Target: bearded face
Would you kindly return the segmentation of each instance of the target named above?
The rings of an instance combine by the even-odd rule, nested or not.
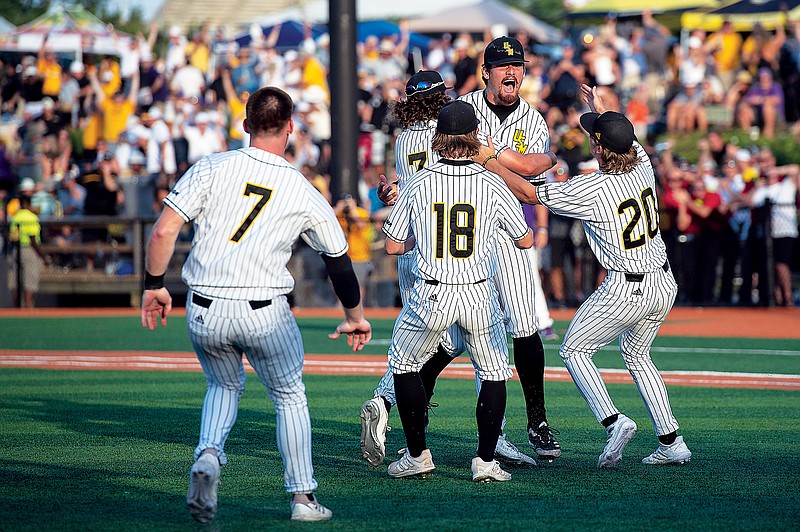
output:
[[[520,88],[524,75],[524,65],[520,64],[510,64],[506,65],[496,66],[488,70],[488,77],[487,86],[489,94],[489,102],[501,105],[512,105],[518,100]]]

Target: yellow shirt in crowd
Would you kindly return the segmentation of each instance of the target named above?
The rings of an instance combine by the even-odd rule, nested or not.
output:
[[[348,217],[352,219],[348,221],[343,214],[338,217],[339,222],[345,233],[349,248],[347,254],[353,262],[368,262],[371,258],[371,243],[373,239],[373,231],[372,226],[369,220],[369,214],[364,208],[356,207],[349,212]]]
[[[135,103],[128,99],[121,102],[117,102],[109,98],[105,98],[100,102],[99,107],[103,114],[102,121],[102,138],[109,142],[117,142],[121,133],[125,128],[128,118],[135,110]]]
[[[61,85],[62,70],[60,66],[57,62],[50,62],[45,60],[37,61],[37,69],[39,74],[43,79],[42,93],[46,96],[54,97],[58,97],[60,91]]]
[[[12,240],[19,239],[21,247],[27,247],[31,246],[31,240],[35,241],[37,244],[41,242],[41,227],[37,215],[28,209],[18,209],[14,215],[10,218],[10,235]]]

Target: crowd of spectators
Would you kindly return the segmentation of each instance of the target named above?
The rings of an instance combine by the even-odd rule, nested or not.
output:
[[[382,254],[380,225],[387,214],[376,193],[379,174],[393,175],[393,141],[398,131],[391,114],[391,103],[401,97],[407,77],[420,68],[440,71],[453,98],[483,86],[480,71],[482,48],[489,35],[447,34],[431,40],[428,49],[411,52],[406,24],[400,24],[400,34],[382,38],[371,36],[358,44],[359,187],[357,197],[333,198],[330,185],[331,133],[329,35],[306,39],[294,49],[275,48],[280,24],[268,36],[252,29],[250,43],[242,46],[205,26],[188,36],[176,26],[161,34],[155,25],[147,38],[140,34],[115,57],[98,57],[65,63],[44,44],[37,55],[4,56],[0,78],[0,216],[9,220],[21,195],[28,196],[40,218],[63,219],[66,223],[42,238],[44,242],[121,242],[126,232],[112,225],[76,232],[67,222],[76,215],[155,217],[165,194],[189,166],[208,153],[245,146],[249,141],[242,125],[248,95],[261,85],[275,85],[287,91],[296,103],[295,128],[286,157],[331,201],[354,244],[350,247],[362,279],[391,276],[391,261]],[[800,24],[794,21],[769,32],[757,26],[747,35],[736,32],[727,22],[718,32],[693,31],[680,40],[646,11],[641,18],[620,21],[610,15],[602,26],[584,30],[543,53],[524,33],[515,35],[527,49],[527,72],[520,94],[545,116],[559,161],[548,177],[556,181],[593,170],[578,119],[584,109],[578,100],[580,84],[597,85],[608,107],[624,112],[635,125],[638,138],[652,154],[661,187],[661,224],[681,289],[679,303],[698,305],[765,303],[765,279],[774,274],[777,304],[793,305],[792,267],[797,270],[798,165],[779,165],[761,141],[782,133],[800,138]],[[542,272],[547,296],[554,306],[579,304],[602,277],[576,222],[551,216],[549,245],[542,251]],[[702,131],[699,161],[687,161],[670,142],[656,142],[660,135]],[[773,245],[764,250],[761,220],[764,202],[771,211]],[[748,132],[736,142],[723,140],[722,131],[736,127]],[[368,303],[392,304],[396,301],[367,294]],[[94,268],[92,257],[85,257],[79,265]]]

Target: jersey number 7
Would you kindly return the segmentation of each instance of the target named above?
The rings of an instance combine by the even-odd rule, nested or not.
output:
[[[259,200],[251,210],[248,215],[231,238],[229,240],[237,244],[247,231],[269,201],[271,197],[273,190],[250,183],[247,183],[243,195],[246,196],[253,194],[261,196]]]

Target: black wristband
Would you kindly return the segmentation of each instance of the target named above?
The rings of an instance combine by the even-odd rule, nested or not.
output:
[[[165,274],[158,275],[158,276],[150,274],[149,272],[145,271],[145,276],[143,282],[144,290],[157,290],[164,287]]]

